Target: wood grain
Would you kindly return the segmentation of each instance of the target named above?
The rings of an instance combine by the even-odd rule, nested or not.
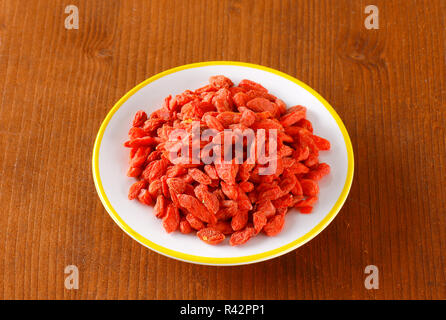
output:
[[[445,30],[446,0],[304,1],[170,0],[148,1],[1,1],[0,9],[0,298],[5,299],[446,299],[446,185],[445,139],[446,97]],[[328,100],[340,115],[349,131],[355,152],[355,178],[349,198],[333,223],[310,243],[284,256],[270,261],[239,267],[212,267],[191,265],[166,258],[143,247],[125,235],[106,213],[96,194],[91,175],[91,157],[94,139],[101,122],[113,104],[133,86],[156,73],[178,65],[205,60],[236,60],[260,64],[281,70],[307,83]],[[373,264],[380,269],[380,289],[367,291],[364,286],[364,267]],[[67,290],[64,286],[64,267],[73,264],[80,268],[79,290]],[[364,8],[371,2],[379,7],[380,30],[366,30]],[[79,30],[66,30],[64,7],[70,4],[78,5],[80,17]]]

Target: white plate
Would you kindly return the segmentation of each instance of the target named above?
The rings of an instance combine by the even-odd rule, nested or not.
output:
[[[286,253],[302,245],[314,237],[330,223],[339,211],[347,197],[353,179],[353,151],[348,134],[341,120],[334,110],[319,94],[297,79],[276,70],[253,64],[227,61],[217,61],[189,64],[165,71],[148,79],[134,88],[118,101],[106,117],[100,128],[95,143],[93,155],[93,175],[97,191],[102,202],[108,212],[117,224],[134,239],[151,249],[169,257],[193,263],[213,265],[241,265],[266,260]],[[332,150],[320,153],[320,160],[331,165],[331,174],[320,181],[319,201],[315,206],[312,214],[300,214],[294,209],[288,213],[283,231],[275,237],[268,237],[260,234],[243,245],[233,247],[226,241],[216,246],[206,244],[192,234],[186,235],[176,232],[167,235],[162,226],[162,221],[152,214],[153,208],[141,204],[137,201],[129,201],[127,197],[128,189],[135,180],[126,176],[128,165],[128,150],[123,147],[135,112],[140,109],[145,110],[148,114],[161,107],[166,96],[180,93],[187,89],[195,89],[207,84],[209,76],[221,74],[229,77],[236,84],[243,79],[249,79],[260,83],[289,106],[300,104],[308,107],[307,116],[314,126],[315,134],[329,139]]]

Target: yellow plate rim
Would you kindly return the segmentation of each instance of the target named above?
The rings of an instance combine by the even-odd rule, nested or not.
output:
[[[101,125],[95,140],[92,159],[92,169],[95,186],[101,201],[107,211],[114,221],[130,236],[137,241],[150,249],[164,255],[178,260],[200,264],[211,265],[239,265],[252,263],[274,258],[289,252],[301,246],[312,239],[328,226],[340,210],[344,203],[347,197],[352,184],[354,168],[354,159],[353,150],[350,138],[346,129],[340,117],[329,103],[313,89],[301,81],[289,75],[277,70],[267,67],[251,63],[232,61],[208,61],[188,64],[172,68],[155,75],[138,84],[123,96],[113,107],[108,113]],[[207,257],[188,254],[169,249],[155,243],[147,239],[135,231],[121,218],[113,207],[105,194],[99,172],[99,152],[103,135],[108,124],[115,112],[134,94],[140,89],[150,83],[164,76],[183,70],[213,65],[230,65],[254,68],[269,72],[275,74],[293,82],[307,90],[316,98],[320,101],[333,117],[341,131],[343,136],[347,151],[348,165],[347,174],[344,186],[338,199],[328,214],[312,229],[304,235],[297,239],[287,244],[275,249],[260,253],[246,256],[222,258],[223,257]]]

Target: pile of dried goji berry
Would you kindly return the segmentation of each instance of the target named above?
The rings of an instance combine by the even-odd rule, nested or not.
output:
[[[137,111],[129,134],[130,140],[123,144],[130,149],[130,166],[127,175],[139,179],[130,188],[128,199],[137,199],[145,205],[154,205],[155,216],[162,219],[164,228],[169,233],[178,230],[183,233],[196,233],[200,239],[210,244],[218,244],[230,235],[230,245],[241,245],[260,232],[270,236],[276,235],[282,230],[288,209],[293,207],[306,214],[311,212],[319,193],[318,181],[330,172],[330,165],[318,161],[319,150],[330,150],[330,143],[325,139],[313,134],[312,124],[306,117],[306,107],[295,106],[288,109],[283,101],[270,94],[262,85],[249,80],[242,80],[237,87],[226,77],[220,75],[211,77],[208,85],[193,91],[188,90],[174,97],[166,97],[163,107],[148,116],[144,111]],[[227,129],[251,129],[255,131],[277,129],[277,167],[274,174],[259,175],[261,164],[245,161],[239,164],[235,162],[174,164],[171,160],[168,148],[171,142],[168,135],[174,130],[180,128],[191,134],[191,121],[199,121],[200,130],[208,128],[221,132]],[[200,142],[200,149],[208,143]]]

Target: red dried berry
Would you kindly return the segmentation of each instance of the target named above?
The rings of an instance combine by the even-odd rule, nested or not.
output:
[[[136,199],[139,194],[141,190],[147,186],[147,182],[145,181],[140,181],[136,182],[130,187],[128,195],[128,199],[131,200]]]
[[[130,140],[137,139],[135,138],[140,138],[146,136],[146,134],[143,129],[142,129],[138,127],[132,127],[129,131],[128,133]]]
[[[250,227],[248,227],[243,230],[235,232],[231,235],[230,242],[229,242],[231,246],[241,245],[247,242],[251,237],[255,235],[255,231],[254,228]]]
[[[240,230],[245,227],[248,221],[248,211],[246,210],[240,210],[234,215],[231,221],[231,225],[234,231],[236,231]]]
[[[211,184],[212,181],[210,177],[200,170],[195,168],[192,168],[188,170],[188,175],[193,178],[193,179],[199,183],[207,185]]]
[[[299,180],[302,187],[303,193],[303,194],[307,196],[316,196],[319,192],[319,188],[317,182],[313,181],[315,180],[305,179]]]
[[[188,234],[192,232],[193,230],[188,221],[183,218],[180,222],[179,225],[180,232],[184,234]]]
[[[226,196],[230,199],[233,200],[237,200],[238,196],[238,189],[233,185],[227,184],[226,182],[222,181],[221,180],[220,186],[221,184],[221,189]]]
[[[209,177],[214,180],[217,180],[218,178],[217,172],[214,166],[210,165],[205,165],[204,168],[204,170]]]
[[[238,86],[247,90],[255,90],[266,93],[268,92],[268,90],[258,83],[255,82],[250,80],[245,79],[241,81],[240,82]]]
[[[178,195],[178,200],[181,206],[187,210],[188,212],[192,214],[199,219],[204,222],[214,224],[218,221],[217,220],[216,216],[208,211],[205,206],[201,204],[199,200],[192,196],[185,194],[182,194]]]
[[[142,126],[147,119],[147,115],[144,111],[140,110],[135,114],[135,116],[133,121],[133,125],[134,127],[138,127]]]
[[[203,241],[209,244],[214,245],[221,243],[225,238],[225,235],[219,231],[209,227],[210,228],[204,228],[197,232],[197,236]]]
[[[189,223],[192,228],[196,230],[200,230],[204,228],[205,226],[202,221],[201,221],[192,214],[190,213],[186,215],[186,219]]]
[[[151,196],[147,189],[141,189],[141,190],[138,196],[138,200],[142,203],[146,205],[152,205],[153,201]]]
[[[197,186],[196,186],[194,190],[194,192],[196,196],[201,202],[211,213],[215,214],[218,212],[219,208],[219,200],[216,195],[208,191],[208,189],[206,185],[201,184]]]
[[[226,235],[231,234],[234,232],[230,223],[226,221],[218,221],[217,224],[211,226],[216,230],[217,230]]]
[[[288,113],[281,117],[280,122],[281,123],[283,127],[288,127],[292,125],[305,118],[306,114],[306,108],[302,106],[296,106],[294,110],[292,112],[288,112]]]
[[[180,217],[178,208],[173,204],[169,204],[167,207],[165,216],[163,218],[163,227],[165,228],[166,232],[170,233],[178,229],[179,227]]]
[[[264,233],[269,236],[274,236],[281,232],[283,228],[285,220],[284,215],[279,214],[275,216],[270,220],[269,220],[263,228]]]
[[[162,218],[165,216],[167,207],[167,202],[164,196],[162,195],[158,195],[156,201],[156,203],[154,207],[154,212],[156,217],[158,218]]]
[[[302,200],[296,203],[295,206],[297,208],[303,207],[307,207],[312,206],[317,202],[318,198],[317,196],[311,196],[303,200]]]
[[[303,214],[308,214],[312,212],[313,208],[314,207],[308,206],[304,206],[306,207],[299,207],[299,211]]]
[[[216,76],[212,76],[209,78],[209,82],[212,87],[220,89],[221,88],[228,88],[233,86],[233,82],[228,78],[222,75],[218,75]]]
[[[328,164],[324,163],[320,163],[317,167],[309,172],[305,177],[308,179],[314,180],[317,181],[321,179],[330,173],[330,167]]]
[[[127,172],[127,176],[130,177],[139,177],[141,175],[142,171],[142,169],[138,167],[136,168],[132,167],[131,166]]]
[[[270,112],[273,116],[277,111],[277,106],[272,102],[267,99],[263,98],[259,97],[261,98],[255,98],[251,100],[246,103],[246,107],[250,109],[255,112],[265,112],[263,111]]]
[[[257,211],[253,213],[253,221],[255,232],[256,234],[260,232],[266,224],[267,222],[267,217],[264,211]]]
[[[314,141],[316,145],[319,150],[330,150],[330,142],[327,140],[321,137],[314,135],[313,136],[313,141]]]

